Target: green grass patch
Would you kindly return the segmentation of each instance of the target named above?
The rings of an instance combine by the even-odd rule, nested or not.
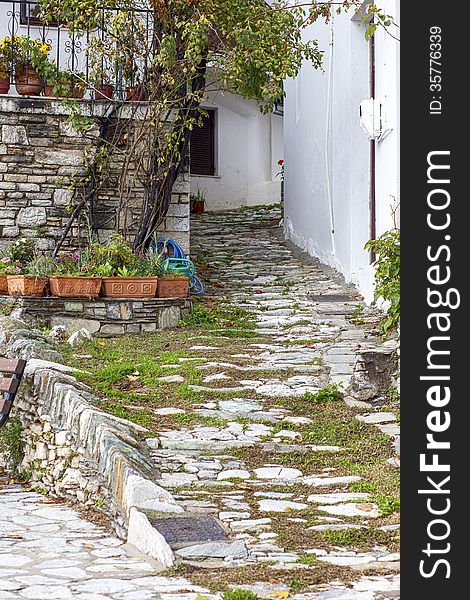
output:
[[[307,392],[302,396],[303,400],[308,402],[319,403],[329,402],[341,400],[343,396],[341,389],[342,384],[331,383],[324,388],[315,393]]]

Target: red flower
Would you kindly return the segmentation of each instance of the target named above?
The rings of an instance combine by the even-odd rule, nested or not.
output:
[[[285,160],[281,159],[279,160],[278,161],[278,165],[282,167],[284,165],[284,161]]]

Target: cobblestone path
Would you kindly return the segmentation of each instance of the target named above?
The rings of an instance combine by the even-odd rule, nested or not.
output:
[[[294,598],[298,600],[378,600],[399,598],[398,513],[387,509],[387,497],[376,493],[368,471],[387,481],[397,475],[390,436],[398,434],[395,412],[336,397],[339,390],[347,388],[354,362],[354,349],[379,345],[376,313],[363,307],[356,293],[332,271],[291,249],[282,239],[277,208],[198,216],[192,227],[192,252],[208,265],[206,302],[222,298],[228,307],[238,306],[242,320],[248,316],[246,337],[230,338],[228,328],[188,334],[186,348],[190,356],[173,365],[166,364],[169,374],[161,378],[167,386],[184,386],[185,403],[154,409],[165,423],[147,443],[162,479],[157,482],[170,491],[189,514],[215,516],[224,524],[228,539],[176,547],[178,572],[154,575],[157,566],[81,519],[70,508],[44,505],[42,496],[10,486],[0,490],[0,598],[79,598],[97,600],[106,598],[195,600],[197,593],[219,597],[218,582],[251,589],[261,598]],[[195,384],[181,369],[183,361],[193,361],[200,376]],[[346,425],[355,439],[340,435]],[[355,455],[363,462],[362,470],[353,465]],[[171,428],[165,419],[178,416]]]

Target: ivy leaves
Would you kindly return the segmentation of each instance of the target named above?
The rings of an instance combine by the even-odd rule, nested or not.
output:
[[[365,249],[375,252],[377,255],[377,259],[375,263],[375,300],[382,298],[389,303],[386,319],[382,323],[382,328],[384,332],[398,325],[400,316],[400,233],[398,229],[394,229],[384,233],[377,240],[370,240],[365,244]]]

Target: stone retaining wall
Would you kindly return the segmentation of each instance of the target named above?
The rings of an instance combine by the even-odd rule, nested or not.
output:
[[[42,334],[28,330],[24,322],[8,317],[0,317],[0,356],[26,359],[28,363],[14,404],[13,415],[20,417],[26,453],[20,469],[30,472],[32,486],[83,505],[102,509],[111,520],[118,536],[130,542],[166,566],[173,564],[173,553],[165,540],[150,524],[145,512],[172,513],[184,512],[170,493],[155,484],[158,475],[141,440],[147,432],[145,428],[103,412],[94,406],[98,400],[91,390],[73,377],[73,370],[60,364],[61,356]]]
[[[81,172],[83,152],[89,142],[72,130],[67,120],[67,111],[62,102],[57,100],[4,97],[0,99],[0,249],[20,236],[30,235],[38,225],[44,233],[44,237],[38,240],[38,246],[44,250],[52,250],[71,214],[67,209],[74,196],[69,186],[73,175]],[[176,240],[189,252],[189,204],[190,184],[188,168],[174,186],[172,200],[167,216],[158,233]],[[106,183],[102,186],[96,199],[93,214],[101,242],[113,232],[118,208],[118,189],[122,164],[114,164]],[[140,183],[132,179],[128,210],[120,212],[120,224],[126,224],[130,235],[134,232],[143,198],[143,189]],[[77,222],[63,247],[77,247],[79,237],[86,237],[88,230],[87,223],[83,220]],[[100,117],[105,107],[83,100],[82,107],[84,114]],[[89,134],[97,136],[98,132],[98,123]]]
[[[92,334],[99,337],[107,337],[126,334],[151,333],[160,330],[177,326],[180,320],[184,319],[189,315],[191,307],[191,298],[159,298],[137,299],[99,298],[95,299],[46,297],[30,297],[14,298],[6,296],[0,296],[0,304],[12,304],[16,307],[14,315],[34,326],[52,327],[56,325],[64,325],[70,334],[84,327]]]

